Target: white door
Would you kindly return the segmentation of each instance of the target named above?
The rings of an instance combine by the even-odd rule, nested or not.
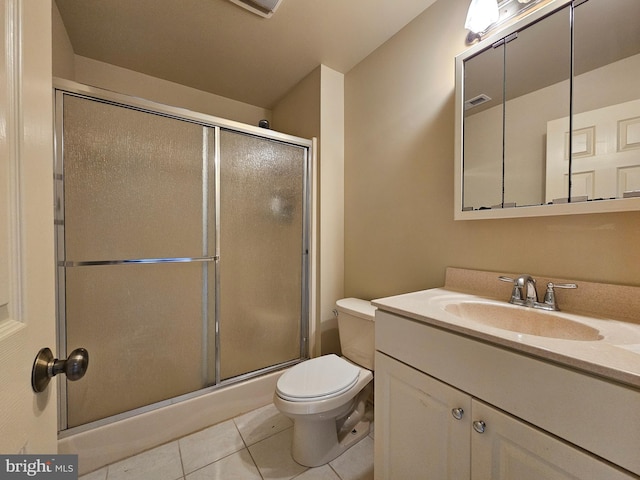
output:
[[[41,347],[50,347],[55,352],[55,277],[53,229],[53,160],[51,57],[51,2],[43,0],[0,0],[0,52],[4,52],[0,61],[0,453],[57,453],[56,430],[57,403],[55,381],[42,393],[36,395],[31,389],[31,371],[34,358]]]
[[[577,114],[573,116],[572,146],[573,150],[572,171],[572,197],[586,196],[590,199],[605,198],[622,198],[625,192],[640,191],[640,99]],[[551,201],[555,198],[565,198],[568,193],[568,117],[547,122],[547,188],[546,201]]]

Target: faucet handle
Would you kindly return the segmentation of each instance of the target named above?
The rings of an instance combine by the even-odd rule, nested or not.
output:
[[[513,278],[505,276],[499,276],[498,279],[504,282],[512,283],[513,285],[512,293],[509,302],[515,304],[521,304],[524,300],[522,291],[518,283],[518,279]]]
[[[558,311],[559,309],[556,301],[554,288],[575,289],[578,287],[575,283],[557,283],[549,282],[547,285],[547,289],[544,298],[543,303],[548,306],[550,310]]]
[[[548,282],[547,287],[555,288],[574,289],[578,288],[577,284],[573,283],[556,283]]]
[[[535,284],[536,280],[531,276],[527,274],[523,274],[515,278],[504,276],[499,276],[498,279],[505,282],[509,282],[522,287],[526,287],[527,283],[531,283]]]

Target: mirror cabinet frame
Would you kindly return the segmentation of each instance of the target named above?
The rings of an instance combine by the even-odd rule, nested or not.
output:
[[[464,62],[516,32],[520,31],[554,13],[572,4],[575,0],[558,0],[548,3],[519,20],[484,39],[457,56],[455,60],[455,170],[454,175],[455,183],[454,220],[467,220],[528,217],[580,214],[631,211],[640,210],[640,198],[621,198],[593,201],[582,201],[563,203],[513,207],[480,209],[474,210],[463,210],[463,183],[464,101]],[[575,1],[576,6],[581,2]],[[571,54],[573,62],[573,50]]]

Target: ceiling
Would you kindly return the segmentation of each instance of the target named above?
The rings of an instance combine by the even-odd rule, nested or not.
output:
[[[55,0],[76,54],[265,108],[270,108],[303,78],[321,64],[343,73],[347,72],[432,4],[436,0],[284,0],[274,15],[267,20],[225,0]]]

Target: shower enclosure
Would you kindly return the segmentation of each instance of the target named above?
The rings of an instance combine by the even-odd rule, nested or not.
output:
[[[58,82],[56,89],[56,226],[57,232],[59,357],[81,346],[87,349],[91,360],[85,378],[76,382],[60,381],[60,430],[79,431],[162,406],[298,362],[308,356],[311,141],[66,82]]]

